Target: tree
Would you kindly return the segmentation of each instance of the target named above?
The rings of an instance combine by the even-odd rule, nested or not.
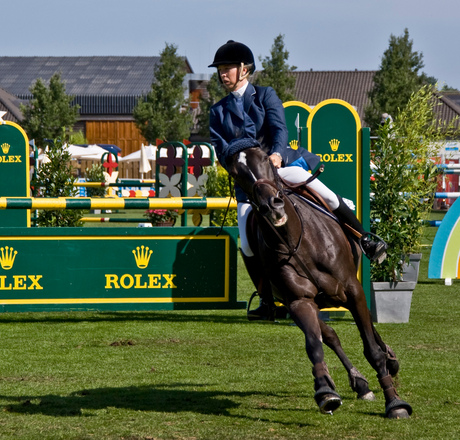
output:
[[[284,35],[280,34],[275,39],[270,52],[271,57],[259,58],[262,64],[263,70],[256,75],[255,80],[256,85],[273,87],[280,99],[284,102],[294,100],[295,78],[292,73],[297,67],[288,65],[287,62],[289,56],[289,52],[285,50],[284,41]]]
[[[424,222],[431,210],[437,185],[438,169],[433,159],[448,138],[458,138],[459,130],[456,126],[458,119],[447,122],[436,116],[436,107],[441,104],[432,86],[425,85],[412,94],[407,103],[396,115],[392,123],[388,122],[378,128],[376,146],[372,159],[374,164],[373,175],[371,182],[371,210],[370,215],[372,219],[371,231],[385,240],[389,246],[387,259],[381,264],[372,263],[371,276],[374,281],[400,281],[404,264],[408,255],[420,251]]]
[[[181,140],[189,137],[192,123],[192,116],[189,110],[189,103],[185,96],[183,83],[186,73],[184,59],[177,55],[177,46],[166,44],[165,48],[160,55],[160,63],[154,67],[154,81],[148,94],[139,100],[133,111],[134,120],[141,133],[149,143],[154,143],[157,138],[165,140]]]
[[[66,136],[72,129],[77,120],[79,112],[79,105],[71,106],[74,96],[66,95],[65,84],[61,79],[61,72],[56,72],[50,79],[48,87],[42,79],[37,79],[35,83],[29,89],[33,96],[27,105],[21,104],[20,108],[23,114],[24,118],[22,122],[22,126],[27,133],[30,139],[35,139],[37,146],[45,146],[45,139],[54,139],[62,136]]]
[[[369,93],[370,104],[365,110],[365,117],[366,123],[374,132],[380,124],[382,114],[387,113],[395,117],[399,109],[402,109],[407,103],[412,94],[421,88],[427,77],[422,73],[418,73],[423,67],[423,54],[413,51],[413,41],[409,39],[409,33],[406,27],[403,36],[397,37],[391,34],[388,48],[384,53],[381,63],[380,68],[376,73],[374,77],[374,87]]]
[[[71,155],[66,148],[62,140],[57,138],[50,142],[49,149],[47,153],[49,161],[44,163],[38,168],[36,176],[31,183],[35,190],[39,189],[40,196],[45,197],[75,197],[78,191],[74,185],[77,179],[73,176],[73,169],[71,163]],[[80,220],[83,215],[83,210],[71,209],[64,209],[62,210],[42,210],[38,212],[37,221],[38,226],[54,227],[69,226],[83,226]]]
[[[209,137],[209,120],[210,108],[216,103],[226,96],[227,94],[226,90],[220,82],[216,71],[211,77],[210,81],[208,82],[207,87],[208,96],[200,96],[200,102],[199,106],[200,110],[197,116],[198,133],[200,136]]]

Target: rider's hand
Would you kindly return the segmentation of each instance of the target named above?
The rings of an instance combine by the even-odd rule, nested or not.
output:
[[[269,157],[276,169],[277,168],[281,168],[282,162],[281,156],[279,154],[275,153],[273,155],[272,153]]]

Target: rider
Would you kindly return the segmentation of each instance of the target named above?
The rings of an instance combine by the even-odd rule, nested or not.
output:
[[[210,109],[210,128],[211,140],[220,163],[226,168],[226,158],[244,148],[264,145],[268,145],[270,149],[269,157],[281,177],[292,183],[306,182],[311,176],[310,170],[314,169],[319,163],[319,157],[303,148],[296,150],[291,149],[288,144],[288,134],[282,102],[271,87],[254,86],[247,80],[255,71],[254,55],[248,47],[241,43],[230,40],[216,51],[213,63],[208,67],[217,67],[219,79],[229,94]],[[269,283],[265,282],[261,269],[249,245],[246,232],[247,219],[252,208],[246,195],[240,187],[235,185],[237,203],[237,214],[243,260],[261,299],[260,307],[247,314],[250,320],[263,319],[273,319],[273,299]],[[361,247],[368,258],[381,261],[385,258],[387,246],[385,242],[372,240],[354,214],[342,199],[319,180],[314,178],[308,185],[324,199],[338,219],[343,223],[349,225],[361,234]]]

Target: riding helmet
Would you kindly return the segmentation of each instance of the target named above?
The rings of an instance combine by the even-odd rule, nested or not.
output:
[[[222,45],[217,51],[215,55],[213,63],[207,67],[218,67],[219,65],[230,64],[237,64],[252,65],[251,74],[255,71],[255,66],[254,57],[252,51],[245,45],[241,43],[229,40],[226,44]]]

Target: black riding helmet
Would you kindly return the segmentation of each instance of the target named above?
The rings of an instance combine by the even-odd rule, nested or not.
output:
[[[241,43],[229,40],[226,44],[222,45],[217,51],[215,55],[213,63],[207,67],[217,67],[220,65],[231,64],[235,64],[239,65],[242,63],[245,65],[251,66],[251,71],[248,73],[252,74],[255,70],[255,66],[254,57],[252,51],[245,45]]]

